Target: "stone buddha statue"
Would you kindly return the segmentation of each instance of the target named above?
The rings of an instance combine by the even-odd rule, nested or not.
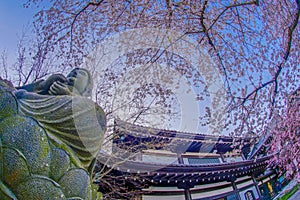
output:
[[[76,68],[69,73],[66,77],[61,74],[55,74],[44,80],[40,80],[30,84],[15,88],[10,82],[0,79],[0,199],[6,200],[13,199],[59,199],[63,200],[74,199],[94,200],[101,199],[101,194],[97,192],[98,186],[93,184],[93,172],[94,162],[101,146],[106,127],[106,118],[102,108],[90,99],[92,84],[90,73],[86,69]]]
[[[57,74],[51,75],[48,79],[39,81],[17,88],[15,95],[19,104],[19,108],[20,112],[37,120],[40,124],[47,132],[53,143],[67,150],[76,164],[87,169],[93,167],[93,161],[100,149],[106,127],[106,120],[105,115],[101,107],[88,98],[86,98],[91,96],[92,88],[92,81],[90,73],[86,69],[80,68],[75,68],[66,77],[61,74]]]

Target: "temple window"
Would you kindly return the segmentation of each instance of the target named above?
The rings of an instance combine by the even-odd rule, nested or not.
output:
[[[245,199],[248,200],[254,200],[255,198],[252,190],[247,191],[244,195],[245,195]]]
[[[190,164],[212,164],[221,163],[219,158],[188,158],[189,165]]]

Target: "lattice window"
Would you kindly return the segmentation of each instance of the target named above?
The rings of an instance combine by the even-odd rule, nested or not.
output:
[[[190,164],[213,164],[220,163],[220,160],[217,158],[188,158],[189,165]]]
[[[250,190],[246,192],[245,195],[246,200],[255,200],[255,198],[252,190]]]

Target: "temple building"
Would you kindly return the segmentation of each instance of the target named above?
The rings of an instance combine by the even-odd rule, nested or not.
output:
[[[100,190],[107,199],[166,200],[238,200],[271,199],[278,192],[277,181],[277,175],[275,171],[268,169],[268,160],[273,156],[266,154],[271,135],[265,134],[259,138],[256,136],[241,137],[221,136],[189,133],[152,128],[136,125],[119,120],[115,120],[113,135],[113,151],[110,155],[101,151],[98,161],[96,169],[102,177],[99,182]]]

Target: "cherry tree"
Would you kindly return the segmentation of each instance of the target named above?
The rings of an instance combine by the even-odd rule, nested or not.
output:
[[[253,133],[258,134],[264,133],[268,125],[275,115],[279,115],[282,120],[278,124],[272,146],[272,151],[277,152],[281,149],[275,161],[280,164],[289,163],[286,169],[295,171],[299,162],[299,108],[293,104],[289,104],[287,99],[289,95],[299,87],[300,46],[299,33],[300,0],[231,0],[207,0],[183,1],[175,0],[155,1],[139,0],[135,1],[127,0],[116,1],[94,0],[71,0],[67,1],[59,0],[51,0],[47,6],[43,7],[44,0],[27,0],[25,6],[40,6],[41,10],[35,16],[34,26],[38,29],[37,33],[42,43],[47,43],[47,52],[43,55],[46,60],[55,55],[57,65],[64,69],[80,66],[84,57],[102,41],[109,36],[127,30],[141,28],[153,28],[168,29],[180,32],[184,36],[190,37],[199,46],[205,47],[216,63],[219,71],[222,75],[227,96],[227,111],[228,115],[224,129],[231,134],[238,135]],[[197,94],[197,100],[201,101],[207,93],[206,88],[198,85],[205,85],[205,81],[182,57],[166,51],[145,49],[129,53],[115,62],[115,65],[108,66],[105,76],[97,87],[96,99],[105,109],[108,114],[114,112],[111,105],[113,101],[116,83],[137,64],[143,62],[154,63],[160,60],[179,72],[191,82],[193,88],[200,88]],[[161,89],[159,84],[156,89],[144,85],[136,91],[135,100],[130,103],[135,106],[146,110],[150,110],[138,99],[143,99],[145,93],[142,89],[149,89],[147,94],[161,102],[167,94],[172,94],[166,89]],[[204,125],[209,122],[210,109],[208,107],[202,117]],[[295,150],[289,151],[283,150],[290,146]],[[140,116],[139,110],[132,116]],[[155,98],[158,94],[162,98]],[[158,91],[157,95],[152,95]]]
[[[300,89],[291,94],[287,100],[287,107],[283,114],[277,117],[278,124],[277,122],[273,135],[273,139],[271,143],[271,152],[275,154],[275,155],[271,162],[277,165],[281,168],[283,172],[286,171],[288,178],[296,178],[300,183],[300,99],[299,101],[300,95]]]
[[[270,118],[274,109],[282,105],[277,105],[278,100],[290,92],[296,89],[299,69],[299,41],[299,1],[206,1],[139,1],[69,1],[53,0],[48,7],[42,9],[36,15],[35,26],[39,28],[39,36],[49,43],[49,51],[55,51],[61,60],[61,65],[78,66],[86,55],[102,40],[109,35],[128,29],[143,27],[158,28],[167,28],[180,31],[184,34],[190,36],[201,45],[207,47],[217,63],[223,75],[229,102],[229,111],[233,111],[231,116],[234,121],[241,121],[239,132],[247,132],[262,124],[263,119]],[[44,3],[40,0],[28,0],[26,6]],[[184,74],[190,71],[182,69]],[[257,117],[251,117],[258,113]]]
[[[12,63],[8,62],[8,52],[4,49],[1,54],[0,77],[11,81],[15,86],[19,86],[33,82],[38,80],[44,78],[52,73],[63,72],[65,69],[61,67],[57,67],[57,63],[53,62],[56,61],[54,54],[49,49],[49,42],[41,38],[37,30],[34,26],[32,29],[26,30],[28,31],[23,30],[18,39],[16,50],[16,54],[12,56],[15,58]]]

